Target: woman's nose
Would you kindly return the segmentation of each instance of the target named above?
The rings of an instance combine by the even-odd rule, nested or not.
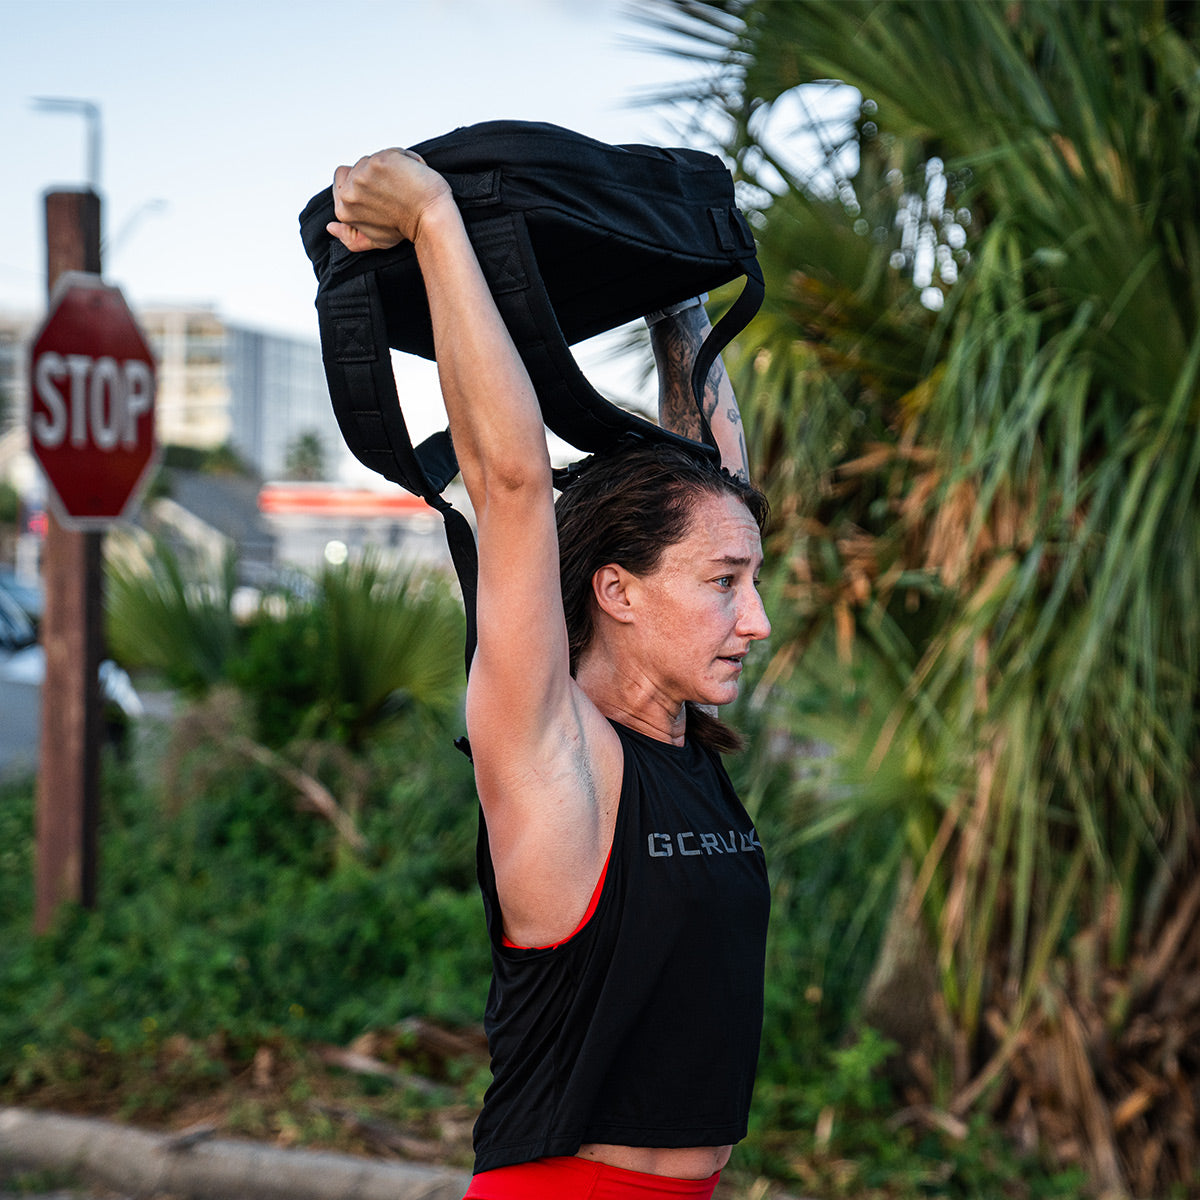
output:
[[[767,638],[771,631],[771,624],[767,616],[762,599],[756,588],[752,587],[741,609],[738,631],[741,635],[752,639],[759,640]]]

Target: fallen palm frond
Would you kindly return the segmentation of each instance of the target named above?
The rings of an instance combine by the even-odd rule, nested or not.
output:
[[[252,726],[246,703],[235,689],[215,688],[205,699],[196,702],[176,718],[163,766],[164,790],[176,808],[201,800],[216,778],[250,764],[258,765],[284,782],[293,792],[299,809],[313,812],[330,822],[346,845],[355,852],[365,850],[367,843],[352,817],[317,776],[292,762],[283,754],[258,743],[241,731]],[[342,767],[342,786],[363,773],[344,753],[338,754]],[[316,753],[314,746],[304,747],[310,759]],[[360,807],[351,791],[351,811]],[[364,781],[359,777],[354,784],[360,792]],[[324,747],[325,753],[334,753],[338,747]]]

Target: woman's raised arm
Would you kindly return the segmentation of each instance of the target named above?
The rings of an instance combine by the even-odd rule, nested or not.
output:
[[[467,721],[478,790],[484,808],[508,932],[518,940],[556,939],[565,920],[579,919],[605,856],[620,775],[620,750],[611,728],[571,678],[566,627],[562,608],[550,462],[539,404],[524,365],[496,308],[453,197],[445,181],[410,152],[391,150],[367,158],[335,174],[335,222],[329,230],[351,249],[393,245],[404,237],[413,242],[426,286],[440,382],[456,455],[475,515],[478,539],[477,647],[468,683]]]

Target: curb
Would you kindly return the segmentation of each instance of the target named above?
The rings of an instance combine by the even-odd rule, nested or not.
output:
[[[386,1162],[327,1152],[295,1150],[215,1138],[207,1128],[180,1134],[154,1134],[101,1120],[0,1108],[0,1164],[24,1169],[67,1171],[91,1183],[141,1198],[165,1193],[186,1200],[461,1200],[469,1183],[469,1173],[415,1164]]]

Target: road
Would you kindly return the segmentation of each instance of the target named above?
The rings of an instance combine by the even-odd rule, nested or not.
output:
[[[38,763],[38,735],[40,711],[40,688],[36,685],[0,679],[0,778],[35,771]]]

